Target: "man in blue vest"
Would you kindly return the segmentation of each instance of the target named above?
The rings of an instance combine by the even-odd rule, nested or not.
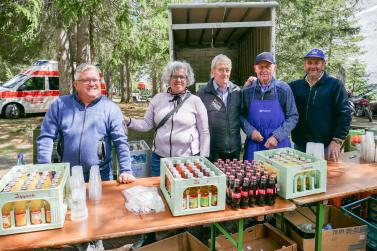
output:
[[[242,91],[241,113],[243,118],[241,126],[247,136],[245,144],[244,155],[244,160],[254,160],[254,152],[269,149],[287,147],[291,146],[288,136],[296,125],[298,120],[298,114],[292,91],[286,83],[275,79],[274,75],[276,67],[275,61],[271,52],[262,52],[256,56],[256,61],[254,67],[257,77],[250,86],[245,87]]]

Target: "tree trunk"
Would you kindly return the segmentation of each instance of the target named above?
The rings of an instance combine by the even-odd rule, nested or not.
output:
[[[127,92],[126,97],[126,101],[127,103],[130,102],[131,94],[132,90],[131,74],[131,69],[128,56],[127,55],[125,59],[126,77],[126,90]]]
[[[72,89],[71,80],[72,73],[72,69],[70,66],[70,62],[69,39],[69,35],[67,31],[63,28],[58,28],[56,32],[56,46],[58,49],[57,59],[58,61],[58,68],[60,73],[59,84],[59,89],[60,93],[59,94],[60,96],[70,94]]]
[[[104,79],[106,84],[106,89],[108,94],[108,98],[112,99],[113,97],[112,82],[110,69],[105,69]]]
[[[76,46],[77,44],[76,53],[76,61],[77,65],[81,64],[82,63],[90,63],[90,54],[89,33],[89,23],[88,18],[87,16],[83,16],[78,20],[77,24],[77,28],[76,41],[77,41]]]
[[[121,101],[119,102],[123,103],[126,102],[125,89],[125,81],[124,68],[125,68],[123,64],[121,65],[120,66],[120,83],[119,87],[120,85]]]
[[[90,60],[93,64],[94,63],[96,62],[96,58],[94,40],[94,20],[93,15],[90,15],[89,24],[89,36],[90,54]]]
[[[151,72],[152,82],[152,96],[156,95],[158,93],[157,84],[157,70],[155,64],[152,64]]]

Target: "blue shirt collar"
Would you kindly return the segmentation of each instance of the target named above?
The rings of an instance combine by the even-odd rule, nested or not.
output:
[[[216,82],[214,78],[213,81],[213,83],[215,91],[219,92],[223,92],[222,91],[219,86]],[[226,92],[230,91],[229,90],[229,83],[227,83],[226,86]]]

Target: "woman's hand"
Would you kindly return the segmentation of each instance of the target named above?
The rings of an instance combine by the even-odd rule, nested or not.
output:
[[[257,78],[253,76],[251,76],[245,81],[244,86],[245,87],[251,85]]]

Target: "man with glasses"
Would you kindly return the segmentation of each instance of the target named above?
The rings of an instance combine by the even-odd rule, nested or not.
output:
[[[71,166],[80,165],[83,167],[85,181],[88,182],[90,168],[94,165],[99,165],[102,180],[112,180],[113,176],[112,163],[112,144],[114,144],[117,152],[119,163],[119,182],[124,183],[134,182],[135,178],[132,174],[128,141],[126,128],[123,121],[123,116],[119,107],[106,97],[101,95],[101,87],[99,71],[96,66],[89,64],[82,64],[77,67],[74,77],[75,78],[74,85],[76,92],[70,95],[62,96],[53,103],[46,114],[41,127],[41,133],[37,141],[39,163],[50,163],[53,146],[53,142],[58,139],[59,141],[58,150],[63,162],[69,162]]]
[[[240,92],[240,88],[229,80],[231,72],[232,66],[231,60],[227,56],[220,54],[213,58],[211,66],[211,78],[206,86],[205,86],[198,91],[198,95],[202,100],[207,110],[210,133],[210,160],[213,162],[219,159],[239,159],[241,145],[240,128],[240,109],[241,103]]]

